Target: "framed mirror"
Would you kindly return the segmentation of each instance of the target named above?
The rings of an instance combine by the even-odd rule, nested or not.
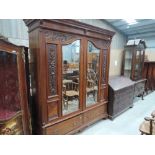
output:
[[[99,63],[100,53],[100,49],[96,48],[93,43],[92,44],[89,40],[88,42],[87,59],[87,70],[86,87],[86,107],[90,106],[97,103],[98,101],[98,93],[99,77]]]
[[[79,110],[79,95],[80,71],[80,50],[80,40],[77,40],[72,43],[67,45],[63,45],[62,48],[62,111],[63,115],[65,115],[76,111]]]

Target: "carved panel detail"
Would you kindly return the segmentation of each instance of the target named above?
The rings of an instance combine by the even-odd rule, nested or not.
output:
[[[56,75],[57,67],[57,56],[56,45],[54,44],[49,44],[47,45],[48,63],[48,75],[49,81],[48,79],[49,83],[49,95],[50,95],[52,96],[57,94],[57,81],[56,83],[57,79]]]
[[[46,31],[45,34],[46,39],[48,39],[52,41],[58,41],[62,43],[62,42],[69,41],[75,38],[75,36],[73,35],[60,32],[54,31]]]
[[[106,72],[107,58],[107,50],[104,50],[103,57],[102,71],[102,84],[105,84],[106,82]]]
[[[111,41],[111,40],[107,41],[103,41],[103,43],[104,49],[108,49],[110,47]]]

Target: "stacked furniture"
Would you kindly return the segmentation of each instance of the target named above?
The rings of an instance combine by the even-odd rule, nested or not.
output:
[[[5,39],[0,39],[0,134],[30,134],[31,129],[30,124],[30,120],[27,97],[28,97],[26,84],[27,85],[26,81],[25,62],[24,64],[25,58],[25,53],[29,52],[28,51],[28,48],[24,47],[20,47],[13,44],[9,42]]]
[[[144,40],[138,39],[134,40],[129,40],[124,48],[123,56],[122,71],[121,75],[122,75],[129,78],[134,81],[135,81],[135,95],[133,96],[141,96],[143,100],[143,96],[145,91],[145,87],[146,79],[144,78],[143,77],[144,62],[145,52],[146,45]]]
[[[109,118],[113,119],[129,108],[133,107],[134,91],[134,86],[135,82],[134,82],[128,78],[123,76],[112,76],[114,77],[110,77],[109,82],[109,97],[108,110]]]
[[[109,61],[111,40],[114,32],[106,30],[73,20],[24,20],[29,30],[29,34],[31,61],[30,72],[31,70],[31,77],[32,95],[34,99],[33,110],[35,114],[34,123],[34,134],[72,134],[97,121],[103,118],[107,118],[108,90]]]

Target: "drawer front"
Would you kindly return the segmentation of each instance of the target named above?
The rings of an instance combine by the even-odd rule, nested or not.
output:
[[[50,135],[63,135],[68,133],[77,128],[81,126],[83,121],[82,120],[82,115],[78,115],[80,116],[77,116],[73,118],[66,120],[62,122],[60,122],[45,129],[45,134]]]
[[[25,134],[23,133],[22,120],[22,116],[20,115],[21,116],[17,116],[17,117],[5,122],[1,123],[0,124],[0,134],[3,135],[16,135]]]
[[[134,85],[127,87],[116,91],[114,92],[116,96],[117,95],[123,94],[130,93],[133,91],[134,91]]]
[[[117,92],[116,91],[114,95],[114,99],[115,101],[119,101],[126,100],[128,98],[132,98],[134,93],[134,86],[130,86],[132,87],[129,87],[119,90]]]
[[[105,104],[101,106],[93,109],[89,111],[88,110],[85,114],[84,112],[84,123],[90,123],[97,119],[98,118],[100,118],[107,114],[107,104]]]

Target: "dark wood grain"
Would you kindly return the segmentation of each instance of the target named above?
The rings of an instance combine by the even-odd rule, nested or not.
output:
[[[148,92],[150,89],[151,91],[155,90],[155,61],[148,61],[144,62],[143,79],[144,78],[148,79],[147,80],[145,87],[146,91]]]
[[[107,117],[108,89],[109,64],[110,52],[110,45],[114,32],[106,30],[86,24],[73,20],[48,20],[24,20],[29,29],[29,36],[31,56],[32,60],[31,65],[32,89],[34,101],[33,105],[33,112],[36,114],[33,118],[33,124],[34,134],[72,134],[78,131],[100,119]],[[79,91],[79,109],[72,113],[63,116],[62,109],[62,46],[70,44],[76,40],[80,40],[80,56]],[[86,107],[86,89],[87,67],[87,61],[88,41],[92,42],[96,48],[100,49],[100,53],[99,90],[99,99],[97,103],[89,107]],[[54,45],[56,50],[54,61],[52,56],[50,59],[48,52],[49,52],[48,48]],[[51,51],[54,52],[55,50]]]
[[[129,108],[133,106],[134,92],[134,86],[135,82],[134,82],[128,78],[121,76],[113,76],[115,77],[111,77],[109,81],[109,96],[108,113],[110,118],[113,119]]]

